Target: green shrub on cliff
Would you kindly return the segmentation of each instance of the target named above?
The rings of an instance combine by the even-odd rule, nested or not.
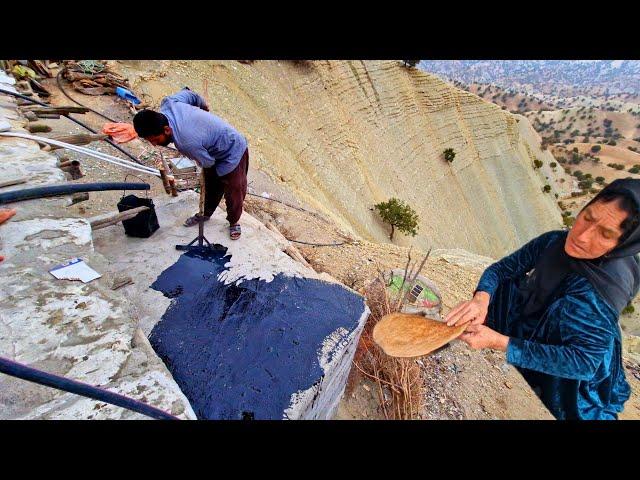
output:
[[[456,154],[453,148],[448,148],[443,151],[443,153],[444,159],[449,162],[453,162],[454,158],[455,158]]]
[[[396,198],[392,198],[385,202],[378,203],[374,206],[383,221],[391,226],[390,240],[393,240],[393,236],[396,228],[403,233],[413,236],[417,235],[418,223],[419,217],[415,211],[408,205]]]

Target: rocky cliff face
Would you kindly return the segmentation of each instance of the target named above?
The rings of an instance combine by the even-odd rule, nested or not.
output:
[[[406,201],[419,213],[421,221],[417,238],[398,238],[397,244],[413,244],[422,248],[459,248],[498,258],[542,232],[562,226],[554,194],[542,194],[543,177],[531,167],[535,157],[544,156],[526,119],[510,114],[472,94],[456,88],[435,77],[415,69],[406,69],[397,61],[320,61],[296,63],[289,61],[257,61],[247,65],[234,61],[172,61],[144,62],[122,61],[119,68],[129,77],[136,92],[157,106],[163,96],[185,85],[205,95],[213,111],[243,132],[249,140],[252,164],[309,205],[326,213],[345,229],[365,239],[380,242],[388,241],[388,227],[380,222],[372,208],[374,204],[394,196]],[[445,148],[453,148],[457,154],[452,164],[441,157]]]

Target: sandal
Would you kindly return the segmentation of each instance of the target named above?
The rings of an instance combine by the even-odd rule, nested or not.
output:
[[[202,215],[202,216],[198,213],[190,217],[185,221],[183,225],[187,227],[192,227],[190,226],[198,225],[201,218],[203,218],[205,222],[206,221],[210,219],[210,216],[206,216]]]
[[[241,228],[239,224],[237,225],[231,226],[229,227],[230,231],[230,238],[233,240],[237,240],[241,235]]]

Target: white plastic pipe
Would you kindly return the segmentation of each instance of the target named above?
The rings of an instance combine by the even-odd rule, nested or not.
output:
[[[0,136],[23,138],[43,143],[59,146],[103,160],[116,165],[143,173],[154,175],[160,177],[160,173],[158,169],[138,164],[125,160],[100,152],[83,147],[62,142],[45,137],[38,136],[17,132],[0,132]]]

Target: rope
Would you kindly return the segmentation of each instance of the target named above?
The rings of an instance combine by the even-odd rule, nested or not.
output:
[[[313,215],[317,217],[323,221],[329,223],[328,221],[315,212],[310,211],[270,197],[265,197],[254,193],[248,192],[248,194],[262,199],[279,203],[294,209],[308,213]],[[285,238],[289,241],[301,244],[315,246],[329,246],[333,247],[347,244],[351,244],[353,242],[343,242],[330,244],[326,243],[314,243],[301,241],[288,238],[285,235]]]
[[[347,244],[351,244],[351,242],[343,242],[331,244],[313,243],[306,242],[287,238],[289,241],[301,244],[309,245],[314,246],[333,246],[331,247],[339,246]]]
[[[73,98],[67,93],[63,87],[60,79],[63,72],[68,69],[65,67],[59,71],[56,77],[57,84],[60,91],[69,99],[75,103],[88,110],[113,123],[117,123],[117,121],[81,103]]]
[[[108,390],[64,377],[39,370],[0,356],[0,373],[4,373],[8,375],[32,382],[101,401],[127,409],[157,419],[178,420],[178,418],[162,410],[134,399],[112,392]]]
[[[262,199],[271,201],[279,203],[287,206],[294,209],[308,213],[309,213],[328,223],[330,223],[328,221],[321,217],[318,213],[298,207],[282,201],[273,198],[267,197],[260,195],[254,193],[248,192],[248,195],[254,196]]]

